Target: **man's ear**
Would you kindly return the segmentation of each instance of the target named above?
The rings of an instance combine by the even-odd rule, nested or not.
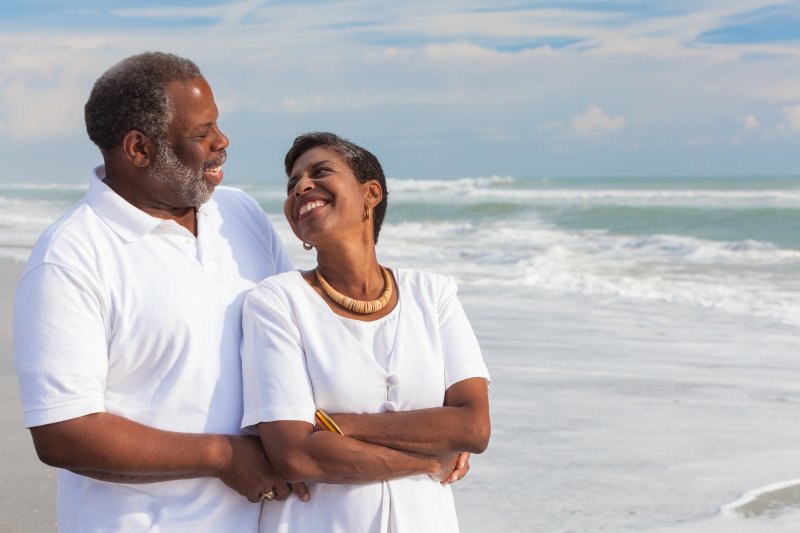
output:
[[[134,166],[141,167],[146,167],[153,163],[156,152],[156,147],[152,140],[145,134],[137,130],[130,130],[125,135],[122,142],[123,151],[125,155]]]
[[[383,198],[383,194],[381,186],[377,180],[371,180],[364,183],[365,189],[365,200],[369,208],[373,208],[379,204]]]

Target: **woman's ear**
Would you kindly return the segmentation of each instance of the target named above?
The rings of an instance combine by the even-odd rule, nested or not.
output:
[[[381,186],[377,180],[371,180],[364,183],[365,191],[365,200],[366,204],[370,209],[373,208],[380,203],[383,198],[383,194]]]
[[[122,146],[125,155],[134,166],[141,167],[145,167],[151,164],[154,160],[156,149],[155,145],[149,137],[143,133],[137,130],[129,130],[123,138]]]

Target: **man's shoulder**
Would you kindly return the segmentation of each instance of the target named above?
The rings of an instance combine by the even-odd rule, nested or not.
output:
[[[279,273],[268,277],[262,280],[257,284],[256,289],[291,295],[296,289],[299,281],[305,283],[299,270],[290,270],[290,271]]]
[[[28,263],[47,262],[63,256],[72,257],[83,255],[92,248],[94,229],[103,226],[102,220],[83,198],[46,228],[37,241],[32,250]]]
[[[213,199],[222,207],[234,205],[250,207],[258,207],[258,202],[251,196],[243,190],[236,187],[219,185],[214,190]]]

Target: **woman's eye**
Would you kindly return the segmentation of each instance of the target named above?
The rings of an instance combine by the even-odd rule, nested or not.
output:
[[[287,185],[287,194],[289,194],[290,195],[294,189],[296,184],[296,181],[292,180],[293,181],[289,181]]]
[[[321,167],[316,169],[315,170],[313,176],[314,177],[321,177],[330,173],[332,173],[330,169],[325,167]]]

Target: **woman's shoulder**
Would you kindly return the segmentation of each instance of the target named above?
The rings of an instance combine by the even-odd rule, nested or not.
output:
[[[404,269],[394,269],[397,278],[397,282],[401,291],[408,291],[417,296],[425,296],[436,299],[439,299],[455,293],[457,289],[457,285],[454,279],[450,276],[445,274],[412,269]]]
[[[293,294],[297,294],[298,282],[304,282],[301,274],[299,270],[292,270],[270,276],[262,280],[257,284],[250,291],[247,297],[250,300],[261,298],[273,298],[277,296],[285,300],[290,300]]]

